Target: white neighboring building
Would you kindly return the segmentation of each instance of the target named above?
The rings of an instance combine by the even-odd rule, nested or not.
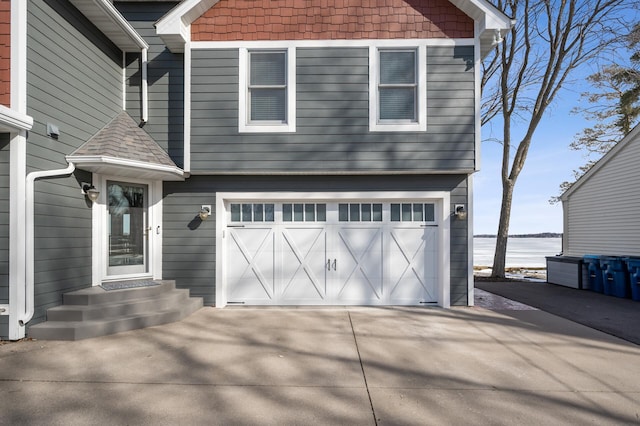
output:
[[[631,256],[640,257],[640,125],[636,127],[596,163],[593,167],[572,185],[561,197],[563,208],[563,257],[547,258],[548,282],[580,288],[587,277],[579,273],[582,269],[580,265],[582,257],[587,254],[615,256]]]
[[[640,126],[636,126],[630,133],[615,146],[561,196],[564,214],[563,254],[567,256],[582,256],[586,254],[621,256],[640,256]]]

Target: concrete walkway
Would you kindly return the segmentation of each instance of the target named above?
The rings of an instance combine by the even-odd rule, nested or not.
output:
[[[198,425],[260,424],[273,425],[375,425],[510,424],[528,425],[589,424],[637,424],[640,420],[640,347],[576,323],[527,306],[501,306],[494,311],[480,307],[445,310],[437,308],[227,309],[204,308],[179,323],[75,342],[29,341],[0,345],[0,424],[15,425]]]

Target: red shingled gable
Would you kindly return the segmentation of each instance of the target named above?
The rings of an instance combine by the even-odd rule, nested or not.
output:
[[[10,105],[10,43],[11,39],[10,12],[10,8],[11,4],[10,0],[0,0],[0,104],[9,107]]]
[[[419,38],[474,38],[474,21],[447,0],[220,0],[218,3],[193,22],[191,26],[191,41],[270,40],[325,40],[348,39],[396,39]]]

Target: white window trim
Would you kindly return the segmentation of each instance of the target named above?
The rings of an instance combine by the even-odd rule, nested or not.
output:
[[[245,47],[239,48],[239,133],[246,133],[290,132],[296,132],[296,48],[291,46],[281,49],[287,52],[287,123],[265,124],[261,124],[251,123],[248,116],[249,112],[248,102],[249,98],[248,88],[249,60],[249,49]]]
[[[427,130],[427,91],[426,87],[427,83],[426,78],[426,44],[417,45],[404,45],[392,46],[395,48],[415,48],[417,53],[417,73],[418,77],[417,98],[417,122],[409,123],[389,121],[380,122],[379,117],[379,103],[378,94],[379,72],[379,51],[390,46],[375,45],[369,47],[369,130],[373,132],[423,132]]]

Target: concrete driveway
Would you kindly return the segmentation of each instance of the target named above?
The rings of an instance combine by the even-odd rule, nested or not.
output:
[[[640,347],[536,309],[512,306],[493,311],[479,307],[445,310],[437,308],[227,309],[204,308],[179,323],[76,342],[27,341],[0,345],[0,424],[58,425],[271,424],[323,425],[560,424],[634,424],[640,422]]]

